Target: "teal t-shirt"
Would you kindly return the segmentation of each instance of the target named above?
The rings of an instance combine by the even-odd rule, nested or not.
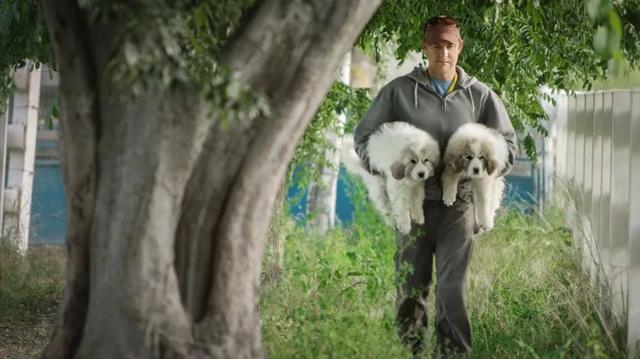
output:
[[[432,77],[431,82],[433,87],[439,94],[443,96],[448,93],[448,91],[453,81],[454,80],[448,80],[450,81],[445,80],[441,80],[433,78]]]

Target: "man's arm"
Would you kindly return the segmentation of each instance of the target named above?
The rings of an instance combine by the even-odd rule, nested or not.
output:
[[[503,135],[507,143],[509,151],[509,155],[508,162],[503,170],[500,174],[500,176],[504,176],[512,169],[516,154],[517,148],[517,138],[513,127],[504,105],[498,96],[490,89],[488,95],[485,100],[480,119],[480,123],[497,130]]]
[[[376,131],[383,123],[393,121],[392,115],[393,111],[393,95],[391,87],[388,85],[382,88],[372,103],[368,110],[354,130],[354,142],[356,152],[363,166],[369,173],[373,173],[370,166],[368,154],[366,149],[368,140],[372,133]]]

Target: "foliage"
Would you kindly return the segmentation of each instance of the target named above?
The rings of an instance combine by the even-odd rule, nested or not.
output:
[[[377,55],[391,42],[396,44],[395,56],[402,60],[409,51],[419,50],[423,21],[434,14],[451,14],[460,20],[465,42],[461,65],[485,82],[503,98],[517,130],[526,135],[525,146],[528,153],[535,153],[529,131],[546,132],[544,112],[536,100],[539,84],[549,84],[553,87],[590,88],[593,81],[604,77],[609,58],[616,59],[609,67],[623,69],[628,62],[630,69],[637,68],[640,61],[640,0],[497,1],[473,0],[446,2],[411,0],[385,1],[357,43],[363,48]],[[268,113],[266,99],[235,82],[229,72],[219,66],[217,59],[226,42],[241,23],[242,15],[251,11],[254,0],[233,1],[171,2],[163,0],[147,0],[142,2],[81,0],[80,4],[94,22],[121,21],[126,24],[126,29],[117,40],[109,74],[112,82],[140,93],[151,84],[164,88],[185,83],[196,85],[221,120],[255,116],[258,112]],[[39,3],[34,1],[6,0],[0,3],[0,46],[4,51],[0,55],[0,107],[10,90],[9,73],[27,59],[53,65],[53,58]],[[326,144],[323,131],[336,126],[330,108],[343,93],[335,85],[310,127],[298,151],[294,167],[302,163],[316,162],[306,179],[313,177],[321,166]]]
[[[289,172],[295,184],[301,188],[305,188],[312,181],[318,181],[322,167],[332,167],[325,154],[327,150],[333,149],[327,138],[327,132],[339,135],[352,132],[354,127],[367,110],[371,102],[370,90],[364,89],[354,89],[336,80],[332,85],[327,95],[306,130],[297,148],[289,168]],[[344,124],[338,121],[338,115],[343,115],[347,118]]]
[[[264,258],[260,303],[264,347],[269,357],[409,358],[410,354],[397,339],[394,324],[395,276],[393,261],[395,248],[394,232],[381,219],[365,199],[362,186],[356,185],[353,190],[356,213],[355,222],[347,228],[338,228],[321,238],[312,236],[285,217],[280,217],[274,230],[285,242],[285,267],[273,266],[275,258],[268,256]],[[601,312],[599,293],[580,272],[578,251],[573,247],[569,231],[562,226],[561,210],[552,210],[546,218],[524,215],[519,211],[513,210],[500,215],[495,230],[476,240],[468,284],[468,305],[474,331],[474,350],[471,358],[624,358],[625,330],[602,320],[608,315]],[[64,268],[63,248],[32,247],[26,257],[19,256],[7,243],[0,244],[0,355],[10,352],[12,357],[26,351],[32,356],[42,349],[51,333],[56,308],[62,296]],[[433,314],[433,297],[429,313]]]
[[[623,50],[636,55],[640,53],[640,35],[637,29],[640,24],[640,1],[636,0],[627,1],[595,0],[590,0],[587,4],[587,12],[592,21],[598,26],[593,39],[593,45],[596,52],[603,57],[611,58],[609,65],[613,73],[619,76],[624,70],[625,63]],[[640,59],[635,58],[636,64]]]
[[[253,5],[254,0],[236,1],[215,1],[211,0],[190,4],[165,1],[153,1],[154,6],[140,4],[132,9],[123,2],[112,2],[108,3],[88,1],[92,5],[87,9],[92,13],[94,22],[121,21],[125,24],[125,29],[116,39],[115,50],[106,75],[114,89],[131,88],[135,94],[141,94],[151,88],[162,90],[184,85],[198,90],[209,105],[212,115],[224,124],[235,118],[253,118],[259,113],[268,113],[267,99],[235,80],[231,72],[219,64],[219,57],[224,45],[240,23],[241,15]]]
[[[334,229],[322,238],[310,237],[308,233],[289,222],[278,229],[285,241],[285,269],[279,276],[264,272],[260,305],[264,345],[268,356],[275,358],[305,358],[328,357],[353,358],[411,358],[410,352],[399,342],[394,326],[395,310],[394,233],[383,223],[364,198],[360,187],[356,187],[355,202],[358,208],[355,221],[350,227]],[[579,271],[577,250],[571,247],[570,232],[563,227],[560,212],[553,210],[548,218],[524,215],[518,209],[502,214],[494,231],[476,240],[468,284],[468,305],[474,332],[474,348],[471,358],[579,358],[624,358],[625,335],[623,329],[601,321],[598,295]],[[264,268],[273,272],[271,258],[265,257]],[[434,318],[433,297],[430,297],[430,317]],[[422,355],[428,358],[433,341]],[[429,325],[432,340],[432,318]]]
[[[234,1],[204,1],[194,4],[155,0],[137,2],[80,0],[81,9],[87,13],[92,24],[119,22],[124,24],[124,30],[116,36],[114,44],[103,44],[107,48],[113,48],[106,75],[113,91],[117,92],[121,89],[130,89],[136,94],[141,94],[152,87],[161,91],[172,87],[185,85],[199,91],[223,124],[233,118],[250,118],[262,113],[268,114],[267,100],[233,79],[233,75],[218,64],[218,57],[224,45],[240,23],[241,15],[253,5],[254,0]],[[0,55],[0,100],[5,99],[10,92],[10,74],[12,70],[23,65],[26,58],[38,63],[55,64],[39,2],[15,0],[0,1],[0,47],[8,49]],[[37,20],[34,28],[33,18]]]
[[[65,259],[63,247],[32,246],[28,251],[26,256],[19,255],[9,242],[0,240],[0,357],[20,358],[25,357],[36,357],[44,347],[51,336],[56,309],[62,298],[64,282],[64,263]]]
[[[6,101],[13,90],[11,74],[16,69],[25,65],[27,58],[37,65],[41,63],[53,64],[53,53],[50,46],[48,32],[42,14],[40,2],[36,1],[14,0],[2,0],[0,4],[0,50],[0,113],[4,112]]]
[[[616,49],[616,36],[623,38],[619,52],[603,52],[601,57],[592,48],[596,27],[586,12],[585,2],[593,3],[597,0],[539,1],[499,1],[465,0],[453,2],[445,2],[410,0],[385,1],[368,26],[361,39],[361,46],[374,49],[386,42],[393,42],[397,44],[395,55],[399,59],[403,59],[409,51],[420,51],[423,22],[433,15],[448,14],[459,20],[464,43],[464,49],[459,61],[461,66],[490,86],[503,99],[517,131],[528,134],[534,129],[546,135],[545,122],[547,118],[537,99],[539,86],[545,84],[558,88],[565,88],[577,82],[589,90],[594,80],[602,79],[606,73],[608,56],[624,56],[634,68],[640,64],[640,41],[638,28],[640,24],[640,1],[613,1],[613,12],[606,5],[610,0],[599,0],[608,17],[613,18],[620,14],[620,22],[612,22],[614,29],[623,30],[622,34],[609,30],[611,49]],[[599,15],[593,15],[597,25],[603,23]],[[529,147],[533,146],[533,141],[526,141]],[[594,14],[600,14],[599,10],[592,10]],[[532,152],[534,148],[527,148],[528,152]]]

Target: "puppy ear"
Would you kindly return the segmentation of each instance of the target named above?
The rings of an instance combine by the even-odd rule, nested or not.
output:
[[[498,168],[499,164],[495,159],[484,157],[483,159],[484,165],[486,169],[488,174],[491,175],[494,173],[497,168]]]
[[[400,180],[404,178],[405,176],[405,166],[402,161],[395,161],[391,166],[391,171],[392,175],[396,180]]]
[[[410,162],[406,165],[404,167],[404,175],[405,177],[409,177],[411,172],[413,171],[416,165],[416,164]]]
[[[465,167],[465,156],[461,155],[455,158],[455,162],[454,160],[451,164],[451,166],[455,173],[458,173],[463,171]]]

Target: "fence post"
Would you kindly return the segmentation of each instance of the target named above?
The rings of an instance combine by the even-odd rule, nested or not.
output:
[[[612,160],[611,183],[610,223],[610,262],[612,271],[610,280],[613,298],[613,310],[618,316],[617,320],[626,306],[624,294],[627,290],[627,273],[629,260],[628,246],[629,212],[630,140],[630,122],[631,96],[629,91],[615,91],[613,95],[612,116]]]
[[[567,129],[567,145],[566,158],[565,162],[567,165],[566,179],[569,185],[574,182],[575,170],[575,148],[576,126],[576,96],[575,94],[568,97]]]
[[[612,157],[612,128],[613,124],[612,117],[613,95],[610,91],[603,94],[603,108],[604,110],[602,120],[602,160],[601,189],[602,191],[599,227],[600,229],[600,240],[599,244],[600,252],[600,257],[603,263],[602,267],[607,280],[610,275],[610,267],[611,239],[610,235],[611,219],[611,214],[610,210],[611,204],[611,178],[613,162]]]
[[[5,185],[6,169],[7,147],[7,127],[9,119],[10,107],[10,102],[8,98],[7,100],[4,113],[0,114],[0,233],[3,226],[4,210],[4,199]]]
[[[590,214],[594,244],[598,251],[598,255],[595,259],[599,268],[603,265],[602,259],[600,255],[601,244],[603,239],[601,229],[600,231],[601,223],[602,182],[603,164],[603,160],[602,156],[603,150],[603,127],[605,110],[604,105],[604,93],[600,91],[594,94],[593,109],[593,133],[591,151],[593,160],[592,171],[589,175],[592,177],[591,209]]]
[[[594,136],[595,96],[593,92],[588,92],[584,94],[584,104],[582,120],[583,122],[583,138],[584,146],[581,152],[583,153],[583,183],[582,192],[583,196],[581,217],[583,218],[582,222],[582,230],[587,257],[585,258],[587,262],[590,281],[592,285],[596,285],[598,270],[598,253],[593,226],[594,219],[591,215],[592,210],[593,190],[593,171],[594,163],[593,148]]]
[[[640,353],[640,241],[640,87],[632,92],[631,107],[632,105],[631,115],[630,148],[631,146],[630,155],[631,159],[630,164],[629,193],[630,204],[629,207],[629,223],[628,252],[630,253],[628,273],[628,290],[627,294],[628,312],[628,336],[627,341],[629,354],[629,358],[636,358]]]

